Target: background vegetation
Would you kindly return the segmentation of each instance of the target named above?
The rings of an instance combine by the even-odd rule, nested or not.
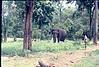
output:
[[[96,28],[99,22],[94,21],[97,19],[99,20],[99,19],[95,17],[95,0],[65,0],[67,1],[53,0],[49,1],[49,0],[44,1],[34,0],[36,1],[32,0],[34,1],[29,3],[33,3],[33,7],[32,26],[32,51],[28,50],[23,51],[24,47],[23,39],[25,38],[24,33],[25,30],[24,30],[26,18],[25,18],[29,11],[27,7],[29,7],[30,4],[27,3],[30,1],[24,2],[26,1],[2,1],[2,42],[1,46],[2,50],[1,49],[1,54],[3,58],[8,56],[8,59],[9,57],[11,61],[2,59],[2,65],[5,67],[11,67],[17,65],[20,67],[25,67],[29,66],[31,67],[35,66],[30,62],[35,62],[35,57],[29,58],[24,57],[26,56],[28,57],[30,55],[35,56],[35,54],[37,59],[38,57],[37,53],[51,52],[56,53],[63,51],[70,51],[72,52],[76,50],[83,50],[84,48],[84,44],[83,37],[84,39],[84,34],[86,34],[88,38],[87,43],[87,47],[92,47],[93,43],[92,41],[89,41],[89,39],[91,40],[94,36],[94,32],[95,34],[98,29],[97,35],[99,40],[99,31],[98,27]],[[99,60],[96,59],[99,58],[99,50],[96,50],[89,54],[89,56],[81,59],[81,62],[82,63],[73,65],[72,67],[99,67]],[[55,43],[53,43],[52,39],[52,35],[49,33],[51,28],[57,28],[64,29],[67,34],[67,38],[66,38],[65,42]],[[17,57],[22,57],[26,58],[23,60],[28,60],[28,63],[24,62],[23,64],[18,62],[19,61],[15,60],[19,58],[14,58],[14,61],[11,60],[11,57]],[[99,2],[98,4],[98,10],[99,8]],[[28,46],[27,42],[26,44],[25,42],[26,46]],[[57,59],[56,57],[55,59]],[[31,11],[30,12],[31,14]],[[30,40],[31,42],[31,39]]]
[[[32,38],[35,39],[47,40],[51,39],[51,35],[49,33],[50,29],[53,28],[60,28],[64,29],[67,33],[67,39],[73,39],[71,40],[80,39],[82,38],[84,33],[86,33],[87,36],[90,37],[90,16],[89,14],[91,13],[88,13],[87,8],[83,8],[83,10],[77,10],[82,8],[78,7],[80,6],[78,3],[80,3],[79,1],[74,3],[76,4],[72,6],[67,6],[69,5],[64,3],[67,1],[52,2],[54,1],[35,1],[34,6],[33,14],[32,25]],[[16,2],[10,1],[3,1],[2,4],[3,2],[2,9],[2,40],[3,38],[5,42],[8,36],[9,37],[13,37],[16,42],[16,38],[23,38],[23,30],[24,26],[23,28],[24,23],[25,5],[25,1],[14,1]],[[65,5],[65,6],[62,4],[63,2]],[[77,3],[78,5],[77,7]],[[73,7],[74,6],[76,7]]]

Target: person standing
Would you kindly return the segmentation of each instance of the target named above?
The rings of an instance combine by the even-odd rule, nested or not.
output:
[[[87,46],[87,44],[86,46],[87,42],[87,36],[85,34],[84,39],[84,44],[85,42],[84,46],[85,44],[85,50]]]

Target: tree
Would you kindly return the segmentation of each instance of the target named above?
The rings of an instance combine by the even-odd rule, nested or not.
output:
[[[22,13],[24,9],[23,7],[24,5],[24,1],[22,2],[23,1],[18,2],[20,1],[3,1],[2,12],[2,21],[3,19],[2,24],[4,26],[2,26],[4,41],[8,40],[7,39],[7,37],[14,37],[14,40],[15,42],[17,37],[22,37],[21,33],[22,35],[23,33],[22,29],[23,25],[23,22],[22,24],[23,20],[23,16]]]
[[[60,17],[59,13],[60,15],[60,10],[57,8],[56,3],[53,4],[55,9],[53,16],[54,16],[53,19],[53,23],[51,24],[54,24],[55,29],[56,28],[61,28],[65,29],[65,30],[68,34],[68,38],[73,39],[82,38],[85,31],[87,36],[88,35],[88,39],[90,37],[89,34],[90,35],[89,31],[90,31],[89,27],[90,29],[89,18],[89,14],[87,10],[88,9],[85,9],[82,11],[79,10],[79,11],[75,8],[69,7],[67,8],[61,7],[62,11],[61,12],[61,22],[59,22]]]
[[[32,35],[32,17],[33,9],[34,1],[26,1],[26,13],[25,11],[26,15],[24,19],[24,38],[23,45],[23,49],[32,50],[32,39],[31,41]]]
[[[94,18],[95,21],[93,25],[94,28],[93,29],[94,34],[93,32],[94,35],[93,40],[95,44],[97,44],[97,40],[98,28],[98,4],[97,0],[95,0],[95,8],[94,12],[95,20]]]
[[[94,40],[94,44],[96,41],[97,40],[97,34],[96,31],[97,31],[97,25],[99,24],[97,23],[97,18],[95,18],[94,20],[96,19],[96,21],[95,22],[92,22],[93,16],[95,13],[97,13],[97,12],[94,12],[96,10],[97,11],[98,7],[96,7],[96,0],[76,0],[76,3],[78,5],[78,11],[82,11],[82,10],[87,9],[87,11],[89,13],[89,20],[90,20],[90,41],[92,38],[93,37],[93,40]],[[69,4],[70,2],[73,2],[74,0],[67,0]],[[96,25],[94,26],[94,30],[93,30],[93,25]],[[92,25],[92,23],[94,24]],[[96,35],[95,34],[96,34]],[[95,36],[94,35],[95,35]],[[94,37],[93,36],[94,36]]]
[[[10,9],[11,11],[11,6],[10,6],[12,3],[12,1],[8,1],[10,2],[6,1],[1,2],[3,3],[2,10],[3,8],[2,15],[2,21],[3,19],[2,24],[3,25],[2,28],[3,32],[4,42],[8,41],[7,40],[8,34],[9,23],[10,19],[9,16],[11,16],[10,12],[11,13]]]
[[[41,31],[41,39],[40,37],[41,40],[44,39],[43,34],[45,37],[44,30],[45,30],[44,26],[48,25],[49,27],[49,25],[52,21],[53,16],[52,15],[54,14],[52,14],[54,10],[54,9],[51,4],[52,4],[51,1],[47,2],[48,1],[35,1],[35,4],[33,14],[33,24],[39,25],[38,26],[38,27]]]
[[[11,16],[13,24],[12,27],[13,27],[11,31],[12,34],[14,38],[14,41],[16,41],[16,38],[19,37],[20,38],[21,37],[22,39],[23,35],[23,23],[24,15],[25,5],[25,1],[14,1],[14,4],[18,7],[15,7],[13,8],[12,17]],[[11,35],[11,34],[10,33],[10,35]]]

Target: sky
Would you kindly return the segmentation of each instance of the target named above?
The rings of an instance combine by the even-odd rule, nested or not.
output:
[[[70,7],[75,8],[76,8],[75,3],[76,5],[76,0],[75,2],[71,4],[72,3],[66,4],[66,1],[62,1],[62,5],[66,8]]]

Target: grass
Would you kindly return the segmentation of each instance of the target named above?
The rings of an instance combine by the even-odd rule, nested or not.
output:
[[[46,40],[42,41],[44,40],[40,41],[39,40],[37,41],[33,41],[32,44],[32,50],[34,50],[30,53],[43,52],[52,52],[67,51],[73,51],[81,49],[84,49],[84,43],[79,41],[75,41],[65,40],[65,42],[55,43],[52,42],[54,41]],[[18,41],[14,42],[13,42],[11,38],[7,39],[10,40],[5,43],[2,43],[2,50],[1,54],[4,55],[9,55],[14,56],[15,55],[24,56],[25,53],[22,51],[23,47],[23,43],[22,39],[18,39]]]
[[[70,66],[73,67],[99,67],[99,50],[96,50],[92,52],[89,54],[90,55],[81,59],[81,63]]]
[[[2,55],[11,55],[8,57],[3,56],[3,59],[1,59],[1,63],[2,67],[36,67],[33,65],[36,65],[37,59],[40,59],[38,58],[43,56],[42,55],[41,53],[46,52],[57,52],[55,53],[62,51],[73,51],[77,50],[84,49],[84,43],[80,41],[75,41],[65,40],[65,42],[56,43],[52,43],[54,42],[50,40],[38,41],[40,40],[34,41],[32,43],[32,50],[34,50],[30,53],[35,55],[32,55],[32,59],[30,56],[29,58],[25,57],[20,57],[25,55],[25,52],[22,51],[23,47],[23,43],[22,39],[17,39],[19,40],[15,42],[11,41],[13,40],[9,38],[7,42],[5,44],[3,41],[2,46],[2,52],[1,50]],[[45,57],[44,55],[44,59],[53,58],[54,56],[55,55],[51,56],[53,55],[50,56],[48,55]],[[84,60],[85,63],[82,63],[82,65],[90,61],[90,57],[88,60],[86,60],[88,58],[83,59],[82,61]],[[95,54],[92,54],[96,52],[94,52],[91,54],[89,55],[91,56]],[[83,66],[76,65],[76,66],[81,67]],[[92,64],[94,63],[89,63],[89,65]],[[91,45],[87,44],[89,45],[88,47]],[[40,53],[40,54],[38,53],[39,51]],[[96,64],[98,64],[97,62]],[[84,67],[86,67],[85,65]],[[17,55],[19,56],[16,56]],[[36,63],[33,63],[34,62]]]

